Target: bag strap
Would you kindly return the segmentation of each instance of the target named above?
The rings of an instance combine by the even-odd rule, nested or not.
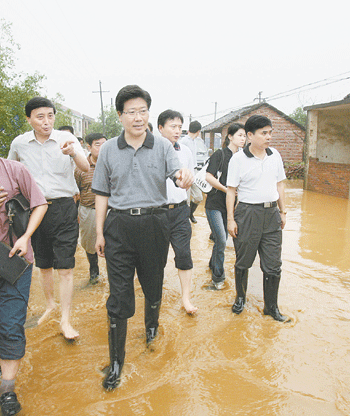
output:
[[[9,238],[10,246],[13,247],[13,218],[14,214],[12,210],[11,206],[10,206],[7,213],[9,220],[9,227],[8,234]]]

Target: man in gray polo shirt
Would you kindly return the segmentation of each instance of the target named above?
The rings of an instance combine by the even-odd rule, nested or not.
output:
[[[180,169],[180,164],[174,148],[169,141],[163,138],[155,138],[148,128],[149,109],[151,104],[151,96],[137,85],[130,85],[121,89],[116,98],[116,108],[124,130],[120,136],[107,141],[101,149],[97,163],[91,189],[96,193],[96,250],[99,255],[106,257],[110,294],[106,304],[110,323],[109,338],[110,364],[108,373],[102,383],[105,390],[113,390],[119,383],[124,360],[127,325],[127,319],[135,314],[134,275],[136,269],[141,286],[145,296],[145,314],[146,340],[148,345],[157,335],[159,313],[161,301],[163,280],[169,245],[169,227],[167,215],[167,207],[166,178],[172,178],[177,186],[186,189],[190,187],[193,181],[193,174],[187,169]],[[110,211],[106,218],[108,207]]]

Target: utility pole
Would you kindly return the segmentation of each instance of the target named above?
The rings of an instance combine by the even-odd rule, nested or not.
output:
[[[261,103],[263,101],[262,96],[263,91],[259,91],[258,96],[259,97],[254,99],[254,100],[258,99],[258,102]]]
[[[215,104],[214,119],[214,122],[216,120],[217,112],[217,102],[213,103]]]
[[[108,92],[110,91],[102,91],[102,84],[100,79],[99,84],[99,91],[93,91],[93,93],[98,93],[100,94],[101,108],[102,121],[103,127],[103,134],[106,135],[105,126],[105,118],[104,113],[103,102],[102,93]]]

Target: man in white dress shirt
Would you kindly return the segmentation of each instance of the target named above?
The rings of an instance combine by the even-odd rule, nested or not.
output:
[[[74,177],[75,166],[86,172],[90,169],[82,148],[76,137],[65,131],[58,131],[53,129],[56,111],[52,101],[42,97],[35,97],[26,104],[25,109],[28,123],[32,126],[33,130],[18,136],[12,142],[9,153],[8,158],[22,162],[30,171],[49,204],[47,212],[42,222],[33,235],[32,242],[35,255],[36,266],[40,268],[43,286],[48,308],[39,320],[39,325],[55,309],[53,269],[57,269],[60,280],[60,296],[62,315],[60,326],[63,336],[70,341],[76,338],[80,335],[70,324],[70,313],[73,291],[73,269],[75,265],[75,253],[79,232],[77,217],[77,208],[72,197],[79,192]]]
[[[193,264],[191,254],[190,242],[192,232],[191,225],[189,221],[189,208],[187,202],[187,190],[176,187],[172,179],[167,179],[167,200],[169,209],[168,214],[170,229],[170,242],[173,248],[175,255],[175,265],[178,271],[182,292],[182,302],[185,309],[188,314],[192,314],[196,312],[197,308],[193,306],[190,300],[190,296],[192,273]],[[162,136],[169,140],[174,147],[179,159],[181,168],[189,168],[193,173],[194,169],[192,153],[188,147],[183,144],[179,145],[178,141],[181,136],[183,121],[183,116],[179,112],[168,109],[160,114],[158,118],[158,129]]]

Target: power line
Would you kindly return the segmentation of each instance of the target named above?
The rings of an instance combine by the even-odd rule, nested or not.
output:
[[[313,82],[279,93],[273,95],[268,97],[263,98],[263,101],[280,99],[285,98],[298,93],[308,91],[326,86],[335,83],[350,79],[350,76],[328,82],[324,82],[333,79],[336,77],[342,76],[346,74],[350,74],[350,70],[341,74],[326,78],[325,79]],[[224,110],[218,111],[216,113],[226,113],[240,109],[254,104],[254,100],[253,102],[247,103],[246,104],[228,108]],[[199,119],[207,117],[210,117],[214,115],[214,113],[211,113],[194,117],[192,118]],[[316,84],[324,83],[321,85],[316,85]],[[312,87],[310,88],[302,89],[306,87]],[[259,94],[259,103],[261,98]]]

